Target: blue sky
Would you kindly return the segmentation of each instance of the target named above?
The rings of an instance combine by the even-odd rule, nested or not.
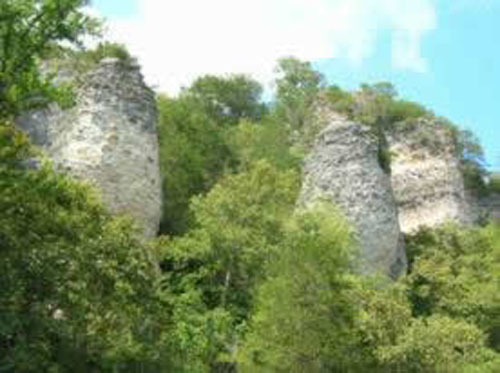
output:
[[[135,0],[93,0],[92,5],[96,7],[105,17],[132,17],[138,13],[138,2]]]
[[[126,43],[141,61],[146,78],[160,90],[173,94],[197,76],[206,73],[249,73],[266,85],[271,81],[274,62],[281,56],[293,54],[300,58],[313,61],[315,67],[326,75],[330,82],[352,90],[363,82],[392,81],[402,97],[422,103],[439,115],[445,116],[463,127],[471,129],[478,135],[485,149],[486,159],[492,169],[500,170],[500,112],[497,108],[498,95],[496,90],[500,88],[500,50],[498,38],[500,34],[500,0],[299,0],[255,0],[249,1],[213,0],[209,2],[197,0],[185,0],[181,2],[150,0],[94,0],[93,6],[110,21],[110,38]]]

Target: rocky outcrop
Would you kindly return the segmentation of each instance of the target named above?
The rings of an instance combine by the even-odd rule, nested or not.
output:
[[[452,130],[438,121],[433,119],[421,118],[410,123],[406,122],[398,124],[387,136],[391,157],[391,176],[392,186],[397,204],[401,228],[404,233],[413,233],[421,227],[435,227],[449,221],[454,221],[460,223],[469,223],[476,218],[470,216],[479,213],[467,202],[460,162],[457,152]]]
[[[397,212],[389,175],[383,171],[378,159],[378,139],[368,127],[353,122],[323,107],[318,115],[319,120],[325,122],[325,127],[318,137],[313,149],[305,162],[303,187],[299,201],[301,205],[309,205],[320,199],[327,199],[339,206],[355,229],[361,250],[362,270],[366,273],[383,272],[395,278],[405,271],[407,263],[402,235],[400,231]]]
[[[133,63],[125,63],[115,59],[104,59],[97,68],[86,75],[77,93],[76,106],[69,110],[63,112],[55,104],[46,109],[25,114],[17,120],[18,125],[30,135],[32,142],[42,147],[53,161],[57,169],[67,172],[75,177],[92,182],[101,192],[104,203],[116,214],[126,213],[134,217],[144,229],[146,236],[153,236],[157,232],[161,216],[161,185],[156,124],[156,111],[154,94],[144,83],[139,67]]]

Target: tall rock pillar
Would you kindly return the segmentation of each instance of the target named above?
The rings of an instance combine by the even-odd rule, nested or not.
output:
[[[26,114],[18,120],[19,125],[30,134],[34,142],[46,150],[58,170],[66,172],[77,178],[91,182],[100,190],[105,205],[115,214],[125,213],[135,218],[149,238],[157,233],[161,216],[161,186],[157,130],[157,117],[154,93],[144,83],[139,67],[133,63],[126,63],[116,59],[103,59],[96,69],[86,74],[82,86],[78,89],[76,106],[68,111],[61,111],[55,106],[45,110]]]
[[[397,211],[391,185],[390,177],[379,164],[378,142],[376,137],[368,127],[352,122],[332,111],[322,109],[321,120],[326,121],[326,127],[317,138],[314,148],[308,157],[305,164],[303,188],[299,202],[306,206],[319,199],[328,199],[340,207],[344,214],[355,229],[361,251],[361,264],[363,273],[381,272],[396,277],[404,272],[407,264],[403,238],[400,230]]]

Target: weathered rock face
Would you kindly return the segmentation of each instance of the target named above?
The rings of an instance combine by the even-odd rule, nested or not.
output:
[[[460,223],[471,223],[474,218],[473,206],[468,205],[465,194],[463,177],[451,131],[446,127],[431,119],[420,119],[412,124],[407,123],[399,125],[387,136],[390,150],[392,155],[391,162],[391,172],[392,186],[397,203],[401,228],[404,233],[412,233],[424,226],[434,228],[448,221],[454,221]]]
[[[378,161],[378,141],[369,128],[350,121],[339,115],[323,109],[320,115],[328,124],[318,137],[313,150],[307,159],[304,170],[303,188],[299,203],[306,206],[319,199],[328,199],[340,207],[355,229],[361,249],[362,268],[364,273],[382,272],[396,277],[405,271],[407,263],[402,235],[400,231],[396,206],[392,191],[390,177],[382,169]]]
[[[159,166],[155,100],[153,92],[145,85],[138,66],[123,63],[115,59],[107,59],[102,61],[96,70],[88,73],[78,93],[76,107],[63,112],[55,105],[41,111],[29,113],[18,119],[18,125],[27,131],[33,142],[45,149],[59,170],[66,171],[75,177],[90,181],[100,189],[105,204],[116,214],[126,213],[134,217],[144,227],[146,236],[152,236],[157,232],[161,216],[161,183]]]

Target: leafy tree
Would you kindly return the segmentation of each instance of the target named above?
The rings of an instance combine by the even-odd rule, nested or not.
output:
[[[389,109],[389,119],[392,123],[419,118],[429,114],[427,110],[422,106],[414,102],[400,99],[392,102],[392,103]]]
[[[205,111],[198,101],[187,97],[172,100],[161,95],[158,100],[160,157],[163,180],[163,217],[161,230],[166,233],[173,234],[181,233],[187,230],[190,221],[189,202],[192,197],[198,194],[207,192],[224,172],[232,163],[232,157],[228,147],[225,142],[225,132]]]
[[[494,355],[484,347],[485,336],[478,327],[463,320],[457,320],[444,316],[435,315],[428,318],[419,318],[412,320],[410,326],[400,331],[396,344],[392,346],[385,346],[378,349],[379,358],[386,366],[389,371],[422,372],[448,372],[460,371],[466,364],[482,362],[490,360]]]
[[[205,367],[227,359],[231,361],[233,352],[239,336],[239,329],[243,326],[252,306],[254,289],[264,276],[265,265],[273,258],[282,235],[284,221],[292,211],[298,187],[297,176],[294,172],[278,172],[266,162],[260,161],[243,174],[225,176],[207,195],[193,198],[191,207],[194,217],[194,229],[185,235],[174,239],[166,244],[163,265],[166,281],[173,294],[182,300],[174,302],[175,312],[182,321],[178,326],[188,325],[178,333],[184,339],[196,339],[196,343],[186,346],[181,355],[188,356],[190,361],[201,359]],[[185,319],[196,320],[193,324]]]
[[[239,165],[239,170],[244,171],[249,169],[257,160],[265,159],[279,170],[298,169],[301,163],[302,155],[297,152],[290,144],[290,132],[288,126],[283,122],[274,116],[266,116],[260,122],[254,123],[245,120],[240,122],[239,125],[230,130],[228,136],[228,141],[231,151]]]
[[[412,242],[412,272],[407,280],[394,284],[375,279],[350,275],[349,260],[335,264],[327,261],[335,252],[335,237],[342,242],[342,230],[324,231],[320,227],[338,223],[330,214],[312,213],[308,218],[311,237],[309,241],[285,234],[280,246],[278,260],[270,263],[269,277],[261,286],[245,341],[239,356],[242,371],[308,371],[315,372],[338,371],[393,371],[422,372],[474,370],[474,367],[484,367],[485,371],[493,371],[499,355],[487,347],[497,347],[498,283],[492,279],[498,276],[497,259],[500,234],[494,227],[477,232],[446,233],[436,232]],[[436,237],[440,237],[433,255],[449,256],[448,250],[455,252],[455,260],[444,261],[428,257],[428,253],[413,249],[430,250]],[[423,262],[429,268],[425,272],[428,280],[414,284],[414,275],[422,276]],[[328,285],[328,278],[336,278],[335,286]],[[318,253],[321,246],[327,247],[329,251]],[[421,300],[426,297],[431,300],[426,303]],[[427,312],[421,312],[425,303]]]
[[[236,314],[243,315],[247,312],[251,303],[251,287],[262,274],[263,265],[269,260],[275,245],[280,240],[283,221],[293,208],[298,185],[296,172],[278,172],[265,161],[259,161],[248,172],[236,175],[229,175],[222,179],[205,197],[194,197],[191,208],[195,217],[194,228],[187,236],[174,240],[173,246],[182,248],[183,255],[196,255],[198,260],[208,261],[213,272],[209,288],[205,289],[209,304],[218,304],[232,308]]]
[[[354,299],[360,299],[362,308],[352,332],[360,334],[360,344],[356,347],[357,354],[363,354],[365,363],[374,371],[379,372],[395,371],[414,372],[458,371],[470,364],[480,364],[488,362],[495,358],[496,354],[486,347],[486,335],[475,324],[460,318],[453,318],[444,315],[432,314],[427,317],[413,315],[412,305],[408,296],[412,291],[406,287],[405,282],[390,284],[366,278],[360,281],[360,286]]]
[[[304,62],[292,57],[288,57],[278,61],[277,73],[280,75],[276,81],[276,91],[277,109],[284,119],[290,126],[292,130],[301,133],[309,115],[311,107],[317,95],[324,83],[324,77],[318,72],[314,70],[309,62]]]
[[[2,124],[0,128],[0,249],[2,257],[0,269],[0,370],[22,372],[45,371],[112,372],[151,368],[156,372],[164,356],[159,343],[159,335],[165,332],[160,325],[167,325],[166,309],[156,292],[159,275],[153,255],[146,246],[137,239],[134,228],[128,221],[111,218],[104,210],[92,191],[62,175],[57,175],[47,165],[38,170],[30,169],[29,156],[31,151],[24,134],[15,130],[12,125]]]
[[[343,220],[332,213],[332,206],[322,206],[313,211],[296,215],[290,223],[283,239],[279,245],[279,258],[269,264],[269,277],[260,287],[256,304],[256,310],[251,320],[250,329],[240,355],[241,368],[243,372],[312,372],[345,371],[356,366],[356,355],[351,353],[357,336],[351,331],[356,313],[356,305],[349,297],[353,283],[349,274],[351,270],[351,251],[353,243],[350,230]]]
[[[390,98],[396,98],[398,95],[397,91],[393,84],[389,82],[379,82],[377,83],[376,83],[371,86],[366,84],[362,84],[361,87],[362,91],[370,91],[374,94],[378,96],[382,96]]]
[[[500,234],[498,228],[493,226],[480,230],[464,230],[451,226],[435,231],[422,231],[408,242],[409,255],[411,259],[411,271],[407,279],[413,311],[417,315],[442,315],[455,318],[461,318],[477,325],[488,334],[490,346],[500,350],[500,298],[498,292],[500,269]]]
[[[11,115],[32,107],[42,105],[59,96],[59,92],[50,84],[49,78],[41,75],[38,68],[39,59],[51,50],[54,44],[64,42],[72,44],[78,44],[83,36],[97,31],[97,24],[95,20],[84,13],[82,7],[88,4],[88,0],[3,0],[0,4],[0,116]]]
[[[262,87],[258,82],[244,75],[230,75],[226,77],[220,77],[212,75],[207,75],[199,78],[187,89],[182,94],[191,96],[199,100],[204,110],[215,122],[229,124],[233,125],[238,123],[240,119],[259,120],[266,111],[265,105],[261,103]]]
[[[363,361],[369,366],[376,368],[381,371],[387,368],[379,355],[380,350],[389,346],[393,346],[397,345],[399,336],[411,325],[412,319],[412,313],[411,304],[407,297],[407,289],[402,283],[388,283],[387,279],[367,277],[365,278],[358,278],[356,290],[352,299],[358,302],[359,306],[359,312],[353,332],[359,334],[359,344],[356,349],[356,353],[363,355]]]

